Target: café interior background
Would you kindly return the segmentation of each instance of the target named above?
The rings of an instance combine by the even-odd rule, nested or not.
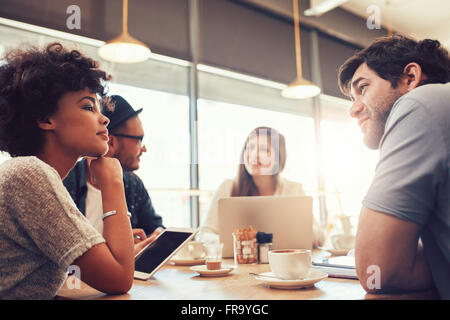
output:
[[[397,32],[420,38],[433,37],[450,49],[450,0],[300,0],[300,34],[303,77],[320,86],[322,92],[318,97],[299,100],[283,98],[280,93],[296,76],[293,12],[291,0],[128,0],[128,32],[151,48],[152,54],[146,61],[132,64],[124,64],[105,61],[98,55],[98,48],[122,31],[122,0],[0,0],[0,53],[23,42],[41,46],[55,40],[74,46],[97,60],[113,77],[109,93],[122,95],[136,108],[145,108],[140,116],[144,126],[147,151],[141,158],[141,167],[136,173],[143,179],[157,211],[167,227],[197,227],[206,213],[213,193],[223,180],[232,178],[236,175],[240,152],[246,136],[253,128],[264,125],[278,129],[286,138],[287,162],[282,177],[302,183],[307,194],[314,196],[314,214],[324,227],[340,227],[337,217],[342,215],[351,216],[352,225],[356,227],[362,200],[371,182],[379,152],[366,149],[362,143],[362,133],[347,113],[351,102],[340,93],[337,84],[337,70],[346,58],[378,37]],[[325,2],[336,6],[324,14],[307,16],[304,11]],[[72,4],[79,7],[79,24],[74,26],[69,23],[73,11],[67,10]],[[0,154],[0,163],[8,158],[6,154]]]

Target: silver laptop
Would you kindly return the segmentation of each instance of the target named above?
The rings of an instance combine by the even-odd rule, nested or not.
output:
[[[219,216],[219,231],[220,241],[224,243],[223,252],[223,257],[228,258],[234,256],[232,232],[237,229],[247,228],[251,226],[258,232],[273,233],[273,249],[290,249],[297,248],[312,249],[313,198],[308,196],[264,196],[256,197],[233,197],[220,199],[218,203],[219,208],[218,212]]]

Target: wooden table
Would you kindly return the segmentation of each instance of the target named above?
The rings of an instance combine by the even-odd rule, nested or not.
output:
[[[324,279],[310,288],[290,290],[274,289],[255,279],[249,272],[258,273],[267,272],[271,270],[268,264],[240,265],[227,276],[219,277],[201,277],[197,272],[191,271],[189,266],[175,266],[170,262],[157,272],[153,278],[147,281],[134,280],[133,286],[127,294],[121,295],[106,295],[82,283],[80,289],[69,289],[65,283],[58,293],[57,299],[145,300],[292,300],[315,299],[335,300],[386,299],[438,299],[437,295],[432,291],[396,295],[374,294],[367,294],[360,284],[358,280],[331,278]],[[223,264],[233,264],[232,259],[226,259]]]

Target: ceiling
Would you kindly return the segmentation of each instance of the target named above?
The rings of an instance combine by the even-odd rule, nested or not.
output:
[[[372,5],[378,6],[381,10],[381,22],[382,26],[388,28],[388,20],[387,13],[390,11],[392,30],[409,35],[417,39],[431,38],[439,40],[450,51],[450,1],[446,0],[355,0],[351,0],[341,6],[344,9],[367,19],[373,12],[366,13],[367,8]],[[385,4],[389,2],[388,6]]]

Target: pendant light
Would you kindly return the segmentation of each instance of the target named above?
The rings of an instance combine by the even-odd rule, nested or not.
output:
[[[123,63],[134,63],[147,60],[150,56],[151,52],[148,46],[142,42],[134,38],[129,34],[127,29],[128,15],[128,0],[123,0],[122,33],[117,37],[107,42],[102,46],[99,49],[98,53],[103,59],[114,62]]]
[[[299,13],[298,2],[297,0],[293,0],[294,20],[295,44],[296,57],[297,77],[293,82],[288,85],[288,87],[282,90],[281,95],[286,98],[297,99],[301,99],[310,98],[318,95],[322,91],[318,86],[302,77],[301,49],[300,40]]]

